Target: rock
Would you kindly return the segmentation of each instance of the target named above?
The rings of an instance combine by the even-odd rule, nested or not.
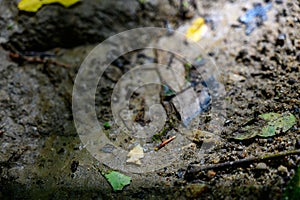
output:
[[[216,176],[216,172],[212,170],[209,170],[207,173],[207,177],[210,178],[212,178]]]
[[[188,149],[194,151],[197,149],[197,145],[196,144],[192,142],[192,143],[189,144],[182,147],[183,150]]]
[[[268,165],[267,167],[266,163],[261,162],[257,164],[256,169],[259,170],[267,170],[268,169]]]
[[[237,82],[244,81],[247,79],[245,77],[234,73],[230,73],[229,75],[229,79],[234,82]]]
[[[285,34],[279,34],[279,35],[276,40],[276,46],[283,46],[286,38]]]
[[[116,82],[120,79],[123,74],[121,70],[117,67],[111,65],[111,66],[108,67],[105,71],[105,75],[111,80],[115,82]]]
[[[66,8],[60,5],[52,4],[44,6],[36,13],[19,12],[16,3],[19,1],[3,0],[0,7],[1,18],[0,19],[0,42],[10,49],[17,49],[21,51],[28,50],[38,50],[43,51],[57,46],[64,47],[72,47],[80,44],[93,43],[97,43],[112,35],[122,31],[143,26],[159,26],[161,19],[167,17],[166,13],[170,14],[170,12],[175,14],[176,8],[171,6],[163,6],[169,1],[159,1],[151,2],[151,6],[146,6],[142,9],[141,4],[135,0],[129,0],[125,3],[121,0],[112,1],[108,0],[95,1],[93,0],[85,0],[69,8]],[[169,10],[164,11],[166,8]]]
[[[220,158],[221,157],[217,156],[212,160],[214,164],[218,164],[220,162]]]
[[[278,170],[279,173],[285,175],[289,174],[288,173],[288,171],[287,167],[286,167],[282,165],[280,165],[277,170]]]

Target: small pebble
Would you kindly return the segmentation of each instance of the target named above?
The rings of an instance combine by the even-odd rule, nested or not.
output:
[[[295,148],[298,149],[300,149],[300,139],[298,139],[295,144]]]
[[[292,175],[292,178],[295,174],[295,170],[293,169],[291,169],[290,174],[291,177]]]
[[[288,170],[287,167],[283,166],[284,165],[280,165],[277,170],[278,170],[279,173],[287,175],[285,174],[288,174]]]
[[[237,150],[243,150],[245,148],[241,145],[238,145],[237,148]]]
[[[272,143],[273,142],[273,138],[268,138],[267,141],[268,143]]]
[[[258,163],[256,167],[257,170],[265,170],[269,168],[267,166],[266,163],[260,162],[262,163]]]
[[[283,0],[275,0],[275,3],[278,4],[282,4],[283,2]]]
[[[277,149],[279,151],[283,151],[284,149],[284,144],[278,144]]]
[[[299,63],[300,61],[300,52],[298,55],[297,53],[296,59]],[[297,71],[297,69],[299,68],[295,67]]]
[[[213,163],[216,164],[218,164],[220,162],[220,158],[218,157],[217,157],[213,159]]]
[[[289,167],[296,167],[297,166],[295,162],[291,159],[289,159],[288,162]]]
[[[263,144],[267,143],[267,139],[261,139],[260,137],[259,142],[259,144]]]
[[[183,178],[184,174],[184,169],[179,169],[176,174],[176,177],[179,178]]]
[[[287,82],[288,84],[292,85],[298,82],[294,79],[290,78]]]
[[[216,172],[212,170],[209,170],[207,173],[208,178],[213,178],[216,174]]]
[[[283,46],[286,38],[285,34],[279,34],[279,35],[276,40],[276,46]]]

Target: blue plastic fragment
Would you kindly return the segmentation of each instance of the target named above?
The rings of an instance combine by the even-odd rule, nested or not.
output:
[[[245,30],[246,35],[249,35],[256,27],[260,26],[263,22],[267,20],[267,11],[271,9],[272,5],[271,1],[270,3],[263,7],[261,3],[256,3],[254,4],[252,9],[247,11],[244,15],[239,18],[239,21],[242,23],[246,24],[246,32]]]
[[[206,88],[204,88],[200,93],[200,95],[198,97],[199,101],[199,105],[198,110],[195,111],[195,113],[191,113],[191,114],[187,119],[183,121],[183,125],[186,127],[188,126],[191,121],[201,113],[204,112],[208,111],[211,101],[211,95],[209,94],[209,90]]]
[[[210,105],[211,99],[211,97],[207,88],[204,88],[201,92],[199,98],[199,103],[202,110],[202,112],[203,112],[207,111]]]

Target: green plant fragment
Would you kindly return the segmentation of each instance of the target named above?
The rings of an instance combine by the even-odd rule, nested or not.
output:
[[[277,134],[283,133],[287,131],[291,128],[296,124],[296,119],[294,115],[290,113],[284,113],[280,115],[281,114],[273,113],[266,113],[268,114],[264,114],[260,115],[261,118],[267,121],[267,125],[263,127],[261,132],[258,135],[262,137],[269,137],[273,136]]]
[[[105,122],[103,125],[104,128],[106,129],[110,129],[110,127],[111,127],[109,122]]]
[[[267,113],[259,115],[257,119],[252,119],[247,122],[244,126],[239,129],[238,133],[234,138],[234,139],[239,140],[244,140],[252,138],[256,136],[265,137],[271,137],[281,133],[284,133],[294,126],[296,123],[296,117],[292,114],[287,112],[282,114],[275,113],[273,112],[269,112],[271,113]]]
[[[111,171],[110,173],[104,174],[105,177],[112,187],[114,191],[118,191],[122,190],[125,186],[130,184],[131,180],[131,177],[125,175],[115,171]]]

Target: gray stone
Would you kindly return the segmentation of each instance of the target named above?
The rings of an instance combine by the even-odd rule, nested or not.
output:
[[[0,43],[4,44],[7,48],[21,50],[44,50],[59,46],[62,47],[73,47],[80,44],[89,43],[97,43],[112,35],[122,31],[143,26],[159,26],[161,22],[161,18],[167,17],[167,13],[175,13],[176,8],[171,6],[163,6],[169,1],[162,1],[152,2],[150,6],[145,6],[144,11],[139,1],[133,0],[129,0],[125,2],[122,0],[109,1],[111,0],[85,0],[68,8],[55,4],[45,5],[36,13],[20,12],[17,7],[17,0],[4,0],[0,2],[0,11],[1,15],[0,22]],[[170,10],[164,12],[165,7]],[[149,20],[152,16],[153,19]]]

